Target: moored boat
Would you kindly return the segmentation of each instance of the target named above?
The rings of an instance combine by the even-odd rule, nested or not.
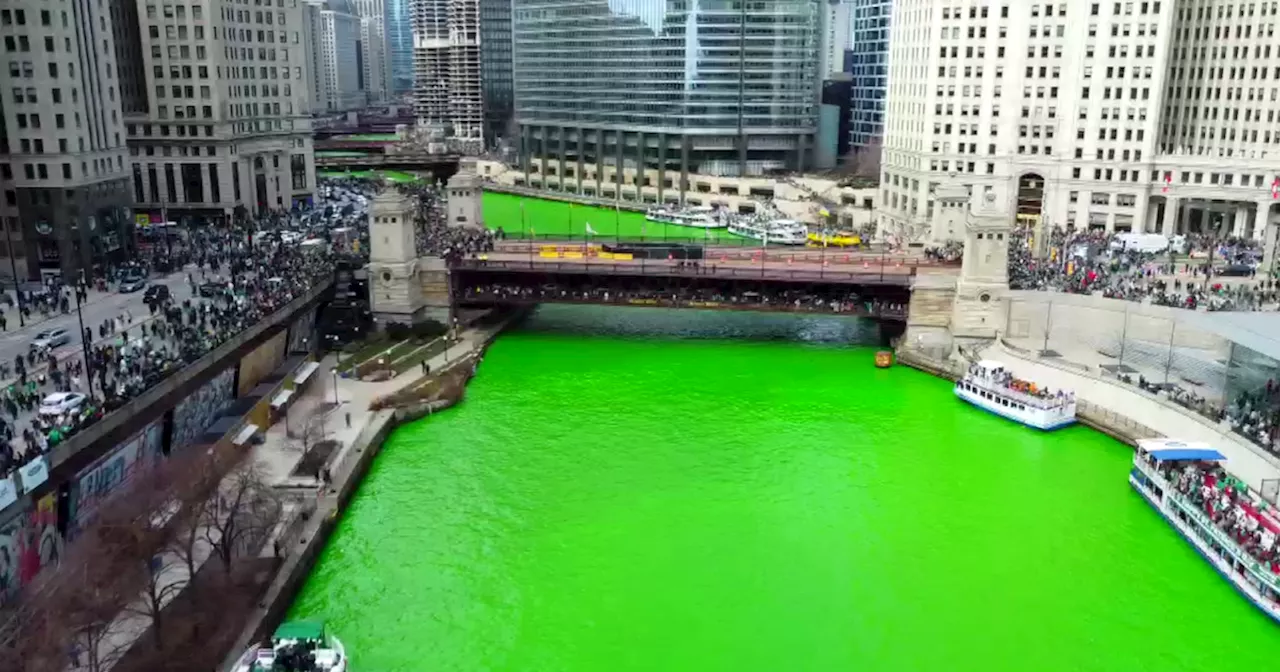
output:
[[[347,672],[348,662],[344,647],[340,641],[326,631],[323,624],[312,621],[293,621],[282,624],[275,632],[269,645],[252,647],[242,655],[235,668],[237,672]]]
[[[725,228],[728,224],[723,216],[714,208],[707,206],[701,206],[685,208],[668,208],[662,206],[649,209],[646,213],[646,220],[654,222],[696,228],[708,229]]]
[[[738,218],[730,222],[728,227],[730,233],[752,239],[761,241],[766,244],[803,245],[808,241],[808,230],[804,224],[794,220],[784,219],[777,219],[759,216]]]
[[[982,409],[1031,427],[1043,430],[1051,430],[1074,423],[1076,419],[1076,402],[1074,393],[1067,391],[1050,391],[1031,382],[1016,378],[998,361],[984,360],[972,364],[966,374],[957,381],[954,389],[957,397]]]
[[[1280,623],[1280,551],[1277,542],[1280,537],[1280,519],[1273,515],[1266,501],[1223,468],[1224,456],[1206,444],[1165,439],[1139,440],[1129,478],[1130,485],[1224,578],[1244,597],[1273,620]]]

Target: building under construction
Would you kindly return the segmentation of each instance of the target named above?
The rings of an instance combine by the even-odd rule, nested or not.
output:
[[[484,117],[481,75],[481,44],[479,0],[412,0],[412,26],[414,49],[414,95],[415,113],[421,124],[445,126],[449,143],[458,151],[478,154],[484,147]]]

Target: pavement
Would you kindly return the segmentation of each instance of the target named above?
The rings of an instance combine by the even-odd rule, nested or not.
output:
[[[316,526],[338,506],[337,486],[351,476],[357,459],[356,441],[379,413],[368,410],[373,400],[404,388],[421,379],[420,369],[415,367],[390,380],[379,382],[366,382],[332,375],[337,359],[332,354],[324,358],[301,394],[294,398],[288,412],[288,422],[282,420],[267,428],[260,444],[253,446],[247,459],[257,464],[284,502],[284,515],[259,552],[261,557],[272,556],[276,540],[280,542],[284,561],[301,551],[291,545],[294,513],[315,507],[301,534],[302,539],[313,538]],[[108,672],[149,629],[150,620],[141,614],[146,600],[140,596],[138,603],[123,611],[108,628],[99,645],[99,666],[91,670],[86,656],[81,656],[81,666],[68,666],[67,672]],[[326,411],[323,438],[341,442],[327,463],[335,484],[326,489],[318,479],[292,476],[293,470],[302,457],[301,446],[289,437],[286,426],[292,427],[296,435],[316,410]],[[157,557],[157,593],[163,595],[163,605],[177,597],[190,579],[185,563],[175,554],[167,553]],[[480,347],[498,327],[486,331],[466,330],[462,334],[458,345],[428,361],[433,372],[443,370],[448,364],[461,360]],[[203,540],[196,549],[196,571],[211,557],[211,547]],[[338,404],[333,406],[336,385]],[[201,529],[199,536],[203,537],[210,531]]]

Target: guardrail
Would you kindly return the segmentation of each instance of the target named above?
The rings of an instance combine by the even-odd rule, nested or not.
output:
[[[859,317],[906,321],[907,310],[878,309],[868,309],[860,305],[850,310],[833,311],[830,306],[797,306],[793,303],[781,303],[773,304],[740,302],[631,297],[585,298],[568,296],[530,297],[491,293],[473,293],[457,297],[458,303],[488,305],[535,305],[541,303],[612,305],[640,307],[684,308],[693,309],[799,313]]]
[[[499,271],[599,275],[730,279],[843,284],[873,284],[909,287],[915,272],[915,265],[902,267],[905,272],[887,274],[882,266],[879,270],[843,271],[820,268],[816,270],[795,269],[765,264],[747,267],[726,266],[705,260],[698,266],[680,266],[677,262],[665,260],[643,260],[627,262],[566,262],[559,259],[532,257],[528,261],[463,259],[452,263],[451,270]]]

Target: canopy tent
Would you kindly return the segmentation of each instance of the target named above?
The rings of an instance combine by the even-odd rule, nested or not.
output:
[[[1215,450],[1209,449],[1196,449],[1186,448],[1184,449],[1169,449],[1153,450],[1149,453],[1152,458],[1157,461],[1183,461],[1187,460],[1202,461],[1222,461],[1226,459],[1222,454]]]
[[[275,639],[282,640],[286,639],[301,640],[324,640],[324,628],[322,624],[314,621],[290,621],[279,626],[274,635]]]

